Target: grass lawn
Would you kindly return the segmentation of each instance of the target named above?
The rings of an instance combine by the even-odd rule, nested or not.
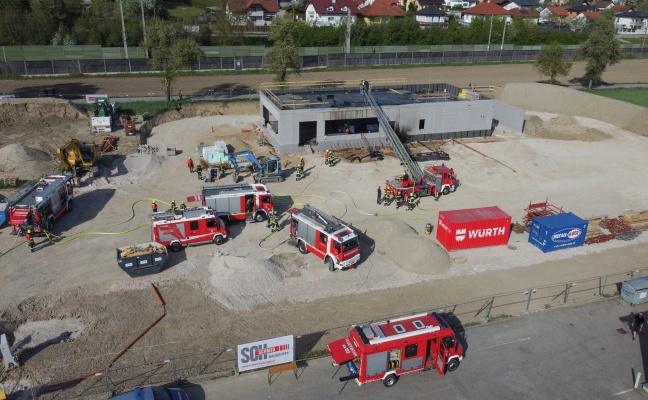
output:
[[[626,37],[622,39],[623,41],[634,44],[642,44],[644,43],[644,39],[642,35],[641,37],[636,37],[630,38]],[[648,47],[648,39],[646,39],[645,42]]]
[[[175,7],[168,7],[169,15],[176,18],[192,17],[196,17],[202,12],[204,13],[205,10],[197,7],[185,6],[177,6]]]
[[[590,92],[597,95],[598,95],[623,101],[638,105],[645,107],[648,107],[648,88],[615,88],[611,89],[595,89]]]

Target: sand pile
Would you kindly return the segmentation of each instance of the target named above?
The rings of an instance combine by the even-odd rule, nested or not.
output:
[[[581,125],[573,116],[561,115],[554,117],[548,120],[544,120],[538,116],[534,115],[525,118],[524,134],[529,137],[533,137],[558,140],[572,140],[593,142],[605,140],[612,137],[598,130]]]
[[[30,179],[39,178],[44,175],[55,172],[56,162],[53,156],[42,150],[36,148],[15,144],[11,144],[0,148],[0,177],[17,177],[21,179]]]
[[[450,258],[444,249],[443,249],[429,237],[420,235],[414,228],[402,221],[379,218],[374,218],[357,224],[357,228],[374,241],[376,251],[383,252],[389,258],[406,271],[418,274],[435,275],[447,272],[450,266]]]
[[[121,178],[132,183],[136,183],[151,177],[156,174],[164,162],[166,158],[165,156],[154,154],[132,154],[120,159],[116,160],[111,171],[115,171],[115,166],[117,171],[121,168],[120,163],[125,168],[126,174]]]
[[[11,99],[0,101],[0,126],[5,127],[13,127],[34,129],[44,127],[55,126],[68,123],[72,120],[85,119],[89,119],[87,113],[72,103],[68,101],[60,99],[48,98],[41,99],[37,98],[31,99]]]
[[[213,258],[208,268],[211,273],[210,283],[213,289],[213,296],[223,305],[232,309],[241,309],[267,303],[269,299],[263,294],[286,294],[283,288],[286,269],[277,257],[272,257],[268,259],[251,259],[243,257],[218,255]]]

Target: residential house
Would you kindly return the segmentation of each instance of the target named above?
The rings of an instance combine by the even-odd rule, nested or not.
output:
[[[310,0],[306,9],[306,22],[314,26],[337,26],[345,22],[349,11],[353,23],[356,16],[360,14],[358,7],[353,0]]]
[[[648,35],[648,14],[640,11],[627,11],[615,15],[615,22],[617,33],[631,33]]]
[[[525,8],[514,8],[510,10],[512,18],[522,18],[531,21],[535,24],[539,23],[540,14],[533,10]]]
[[[540,11],[540,17],[539,21],[542,22],[552,21],[556,21],[564,24],[569,14],[564,8],[557,6],[549,6]]]
[[[594,6],[588,5],[587,3],[583,3],[583,4],[572,6],[566,9],[569,18],[573,18],[579,15],[584,12],[599,12],[598,8]]]
[[[472,8],[478,4],[478,0],[444,0],[445,2],[445,7],[449,8],[449,9],[461,7],[461,8],[466,9]]]
[[[511,12],[496,4],[496,3],[487,2],[483,2],[464,11],[463,22],[466,24],[470,24],[472,20],[476,18],[497,17],[504,18],[507,24],[511,22]]]
[[[613,5],[614,7],[614,3],[610,1],[599,1],[593,5],[600,11],[611,8]]]
[[[236,25],[246,25],[251,24],[255,26],[266,26],[271,24],[272,19],[276,16],[279,11],[279,7],[276,0],[229,0],[226,5],[226,12],[232,22]]]
[[[505,9],[510,11],[515,8],[524,8],[528,9],[533,8],[542,8],[541,4],[534,0],[504,0],[503,2],[497,3]]]
[[[400,8],[396,0],[374,0],[372,3],[360,9],[360,13],[367,24],[380,23],[383,19],[391,17],[396,18],[403,18],[407,12]]]
[[[422,26],[447,26],[450,16],[446,12],[442,11],[437,8],[432,6],[428,6],[421,10],[416,12],[416,21]]]
[[[405,3],[407,11],[413,5],[417,11],[419,11],[429,6],[435,7],[439,9],[445,6],[445,0],[407,0]]]
[[[612,6],[611,9],[616,13],[621,13],[634,10],[632,6],[624,5],[626,6]]]

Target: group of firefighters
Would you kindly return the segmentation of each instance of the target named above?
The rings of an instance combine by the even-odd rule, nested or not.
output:
[[[326,150],[324,154],[325,161],[325,165],[327,165],[330,167],[334,166],[335,164],[335,158],[332,150]]]
[[[193,158],[189,158],[187,162],[187,166],[190,173],[196,172],[199,180],[203,180],[203,174],[202,176],[203,167],[200,161],[194,168],[194,163],[192,159]],[[218,180],[222,177],[222,173],[224,173],[226,165],[224,160],[221,160],[220,167],[211,168],[211,176],[208,177],[211,181]]]
[[[304,158],[302,156],[300,160],[301,161],[297,164],[296,171],[296,180],[300,180],[303,176],[305,164]]]
[[[384,192],[384,196],[381,196],[381,189],[382,188],[378,187],[377,192],[378,194],[377,199],[377,203],[387,206],[391,205],[394,201],[396,204],[396,208],[398,209],[406,203],[407,205],[407,210],[409,211],[413,210],[416,206],[416,202],[418,198],[417,194],[412,188],[412,190],[407,197],[407,199],[404,203],[404,194],[403,190],[395,190],[396,194],[392,192],[394,191],[391,187],[387,186]]]
[[[172,213],[173,212],[174,212],[178,209],[183,211],[187,209],[184,199],[181,203],[179,207],[176,204],[174,198],[170,204]],[[151,204],[152,210],[153,214],[154,213],[158,212],[158,208],[157,203],[155,199],[153,199]]]

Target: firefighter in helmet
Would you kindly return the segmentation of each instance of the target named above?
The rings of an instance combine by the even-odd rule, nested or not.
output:
[[[303,155],[300,159],[300,160],[299,164],[302,166],[302,170],[305,166],[305,163]]]
[[[401,190],[398,190],[395,198],[396,204],[396,209],[403,205],[403,194]]]
[[[202,173],[203,169],[201,164],[199,162],[197,166],[196,165],[196,170],[198,177],[199,180],[202,180]]]
[[[407,210],[409,211],[413,210],[416,206],[416,202],[417,196],[416,192],[412,192],[408,197],[407,202]]]
[[[328,165],[329,161],[329,150],[326,150],[324,154],[325,164],[326,165]]]
[[[187,207],[184,200],[181,202],[180,209],[183,211],[187,209]]]
[[[153,213],[158,212],[158,208],[156,202],[155,198],[154,200],[153,198],[151,206],[152,208]]]
[[[328,163],[329,167],[333,167],[335,158],[332,151],[329,151],[328,154]]]
[[[194,172],[194,164],[192,158],[189,158],[187,164],[187,165],[191,174],[192,173]]]
[[[33,232],[31,227],[29,227],[26,232],[26,239],[31,252],[33,252],[35,244],[33,238]]]
[[[270,218],[270,223],[269,225],[273,233],[277,231],[278,231],[279,226],[277,214],[277,213],[276,209],[272,214]]]
[[[225,162],[224,160],[221,160],[221,171],[223,171],[224,172],[226,167]]]
[[[174,198],[171,203],[171,210],[172,212],[175,211],[176,207],[177,209],[176,204]]]
[[[385,206],[389,206],[392,203],[393,199],[393,195],[390,187],[386,187],[384,197],[383,203]]]
[[[302,178],[303,170],[303,165],[300,163],[299,163],[296,168],[296,180],[300,180]]]

